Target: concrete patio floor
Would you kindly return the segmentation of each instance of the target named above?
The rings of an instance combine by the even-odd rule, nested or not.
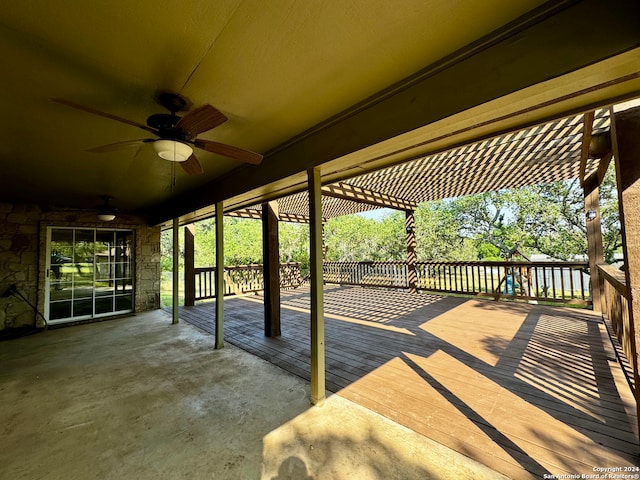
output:
[[[491,479],[504,477],[465,457],[342,397],[332,394],[322,406],[310,407],[308,382],[231,345],[216,351],[212,336],[188,324],[171,325],[167,312],[155,311],[133,317],[55,330],[0,343],[0,422],[3,442],[0,451],[0,478],[13,479],[267,479],[272,480],[371,479]]]

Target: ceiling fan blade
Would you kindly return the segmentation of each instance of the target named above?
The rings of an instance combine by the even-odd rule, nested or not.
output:
[[[263,155],[250,151],[236,147],[208,140],[197,139],[194,143],[195,147],[214,153],[230,158],[255,165],[260,164],[263,158]]]
[[[133,147],[140,147],[142,144],[152,142],[155,140],[147,138],[113,143],[92,148],[87,150],[88,152],[95,153],[103,153],[115,151]]]
[[[204,173],[204,169],[194,154],[192,154],[187,160],[179,163],[185,172],[190,175],[198,175]]]
[[[216,127],[227,121],[227,117],[221,112],[210,105],[206,104],[189,112],[180,119],[175,127],[183,130],[192,137],[194,137],[200,133],[207,131]]]
[[[100,116],[139,128],[153,133],[158,133],[155,129],[148,126],[114,115],[89,107],[67,100],[59,98],[53,98],[52,101],[63,105],[90,113],[96,115]]]

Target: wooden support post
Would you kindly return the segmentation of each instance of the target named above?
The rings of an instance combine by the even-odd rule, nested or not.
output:
[[[307,170],[308,179],[310,223],[310,269],[311,291],[311,386],[310,400],[312,404],[321,403],[325,398],[325,361],[324,310],[322,232],[322,221],[321,182],[320,169],[318,167]]]
[[[280,306],[280,272],[278,226],[278,207],[277,202],[262,203],[262,226],[263,248],[263,268],[264,290],[264,322],[265,336],[270,337],[276,337],[281,335]]]
[[[184,283],[185,295],[185,306],[194,306],[195,302],[195,249],[194,245],[195,227],[193,224],[185,225],[184,232],[185,251],[184,255],[185,259]]]
[[[407,258],[407,267],[408,279],[409,293],[417,294],[418,281],[416,265],[417,261],[415,226],[415,218],[413,210],[408,210],[404,213],[406,214],[405,224],[406,236]]]
[[[173,241],[172,252],[172,261],[173,259],[172,268],[172,324],[179,324],[179,222],[178,218],[174,218],[172,226]]]
[[[603,303],[604,282],[598,270],[597,265],[604,263],[603,245],[602,237],[600,213],[599,198],[599,185],[597,177],[592,175],[583,184],[585,204],[586,223],[587,233],[588,258],[591,284],[593,309],[596,313],[605,311]]]
[[[629,330],[632,358],[628,359],[632,366],[634,374],[635,389],[634,393],[636,401],[637,415],[640,431],[640,383],[638,349],[640,342],[640,202],[640,108],[635,108],[619,113],[612,113],[611,117],[613,152],[616,162],[616,173],[618,188],[621,229],[625,264],[625,279],[630,292],[629,311]]]
[[[224,281],[224,239],[223,224],[224,214],[222,202],[217,202],[215,208],[215,238],[216,244],[215,253],[216,261],[215,284],[216,305],[215,326],[215,349],[222,349],[224,346]]]

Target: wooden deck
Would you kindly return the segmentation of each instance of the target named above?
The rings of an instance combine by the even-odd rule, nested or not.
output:
[[[594,467],[625,467],[639,464],[635,404],[599,317],[589,311],[428,295],[352,287],[326,286],[325,293],[327,389],[387,417],[515,479],[543,478],[544,474],[594,474]],[[309,376],[309,293],[307,289],[282,291],[282,337],[264,338],[262,297],[254,296],[225,299],[225,340],[308,380]],[[214,303],[202,303],[193,307],[181,307],[180,318],[211,332],[213,328]]]

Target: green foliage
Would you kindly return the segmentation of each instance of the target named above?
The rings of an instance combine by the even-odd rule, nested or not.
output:
[[[419,206],[415,213],[417,250],[418,261],[449,261],[460,260],[473,255],[471,252],[472,246],[465,238],[460,235],[460,225],[456,215],[455,209],[450,201],[444,200],[440,201],[424,203]]]
[[[232,217],[225,217],[223,225],[224,241],[224,257],[225,265],[246,265],[254,263],[262,263],[262,228],[260,220],[252,219],[243,219]],[[195,231],[195,266],[200,267],[211,266],[215,265],[215,219],[209,219],[197,223]]]
[[[494,245],[484,242],[480,242],[477,247],[478,251],[478,259],[480,260],[489,261],[502,260],[500,249]]]
[[[161,271],[165,272],[173,270],[173,234],[172,230],[166,230],[161,233],[160,245],[161,249]],[[179,264],[182,269],[184,263],[183,259],[184,259],[183,251],[181,251],[179,257]],[[179,232],[180,238],[184,238],[183,233],[183,228],[179,228]]]
[[[260,220],[250,220],[230,217],[224,218],[224,246],[225,250],[224,255],[226,265],[246,265],[256,263],[262,263],[262,225]]]
[[[582,189],[576,180],[528,187],[530,206],[522,216],[528,246],[532,249],[559,259],[568,259],[576,255],[586,255],[587,251],[585,210]],[[613,262],[613,255],[620,250],[621,244],[620,225],[618,213],[618,201],[615,180],[615,171],[612,164],[606,175],[600,188],[601,223],[605,261]]]
[[[225,265],[241,265],[262,263],[262,225],[260,220],[225,217],[223,226],[225,254]],[[307,225],[281,222],[279,226],[280,240],[280,254],[281,262],[301,262],[303,269],[309,267],[309,234]],[[209,219],[195,223],[195,233],[194,246],[196,267],[205,267],[215,265],[215,219]],[[161,266],[163,271],[170,271],[172,267],[172,231],[162,232],[161,241]],[[184,232],[181,227],[179,235],[180,247],[180,265],[184,265]]]
[[[305,273],[309,268],[309,227],[305,224],[301,224],[281,222],[279,226],[279,235],[280,257],[281,263],[296,262],[301,263],[301,268]]]
[[[325,240],[327,249],[326,260],[331,261],[362,261],[367,260],[378,261],[403,259],[406,251],[404,236],[404,218],[401,212],[393,212],[379,221],[375,219],[365,218],[358,215],[352,215],[330,219],[325,226]]]

